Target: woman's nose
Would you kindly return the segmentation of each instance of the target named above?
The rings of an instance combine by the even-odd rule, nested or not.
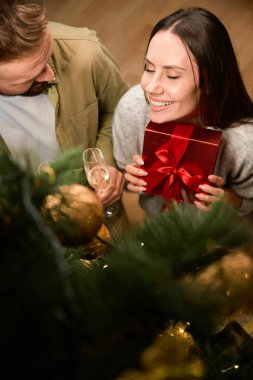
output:
[[[52,69],[49,64],[47,64],[44,69],[35,79],[35,81],[40,82],[49,82],[54,81],[55,77],[54,73]]]
[[[145,91],[149,93],[160,94],[162,94],[164,91],[163,86],[160,80],[157,76],[153,76],[153,78],[146,84]]]

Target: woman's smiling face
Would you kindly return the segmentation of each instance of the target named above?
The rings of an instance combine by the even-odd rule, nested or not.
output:
[[[150,119],[156,123],[161,123],[173,121],[178,121],[185,122],[196,121],[196,117],[199,116],[198,105],[200,96],[199,83],[199,73],[196,61],[191,53],[185,46],[180,38],[168,30],[161,30],[154,35],[150,42],[145,60],[145,69],[141,81],[141,85],[144,91],[150,106]]]

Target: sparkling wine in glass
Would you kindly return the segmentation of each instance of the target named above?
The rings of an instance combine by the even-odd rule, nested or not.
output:
[[[100,166],[98,167],[94,167],[89,171],[88,176],[88,181],[91,186],[95,189],[102,189],[106,188],[109,182],[110,178],[109,172],[107,168],[105,167]]]
[[[84,167],[87,179],[91,187],[97,190],[101,190],[105,189],[108,185],[110,180],[110,175],[108,167],[102,152],[99,148],[87,148],[83,153],[83,157]],[[118,214],[119,208],[119,204],[116,202],[115,204],[105,207],[105,216],[110,218]]]

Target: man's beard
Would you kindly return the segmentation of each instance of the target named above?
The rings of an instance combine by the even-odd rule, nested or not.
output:
[[[50,87],[52,87],[53,84],[50,82],[38,82],[34,81],[31,87],[25,92],[19,95],[26,97],[31,96],[36,96],[43,93],[46,93]]]

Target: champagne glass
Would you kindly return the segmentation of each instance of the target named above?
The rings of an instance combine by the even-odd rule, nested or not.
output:
[[[84,167],[87,179],[91,187],[98,190],[103,190],[108,186],[110,179],[110,173],[106,162],[102,152],[99,148],[87,148],[83,153],[83,157]],[[119,209],[119,205],[117,202],[112,205],[105,207],[105,217],[110,218],[114,217],[114,216],[118,215]]]

